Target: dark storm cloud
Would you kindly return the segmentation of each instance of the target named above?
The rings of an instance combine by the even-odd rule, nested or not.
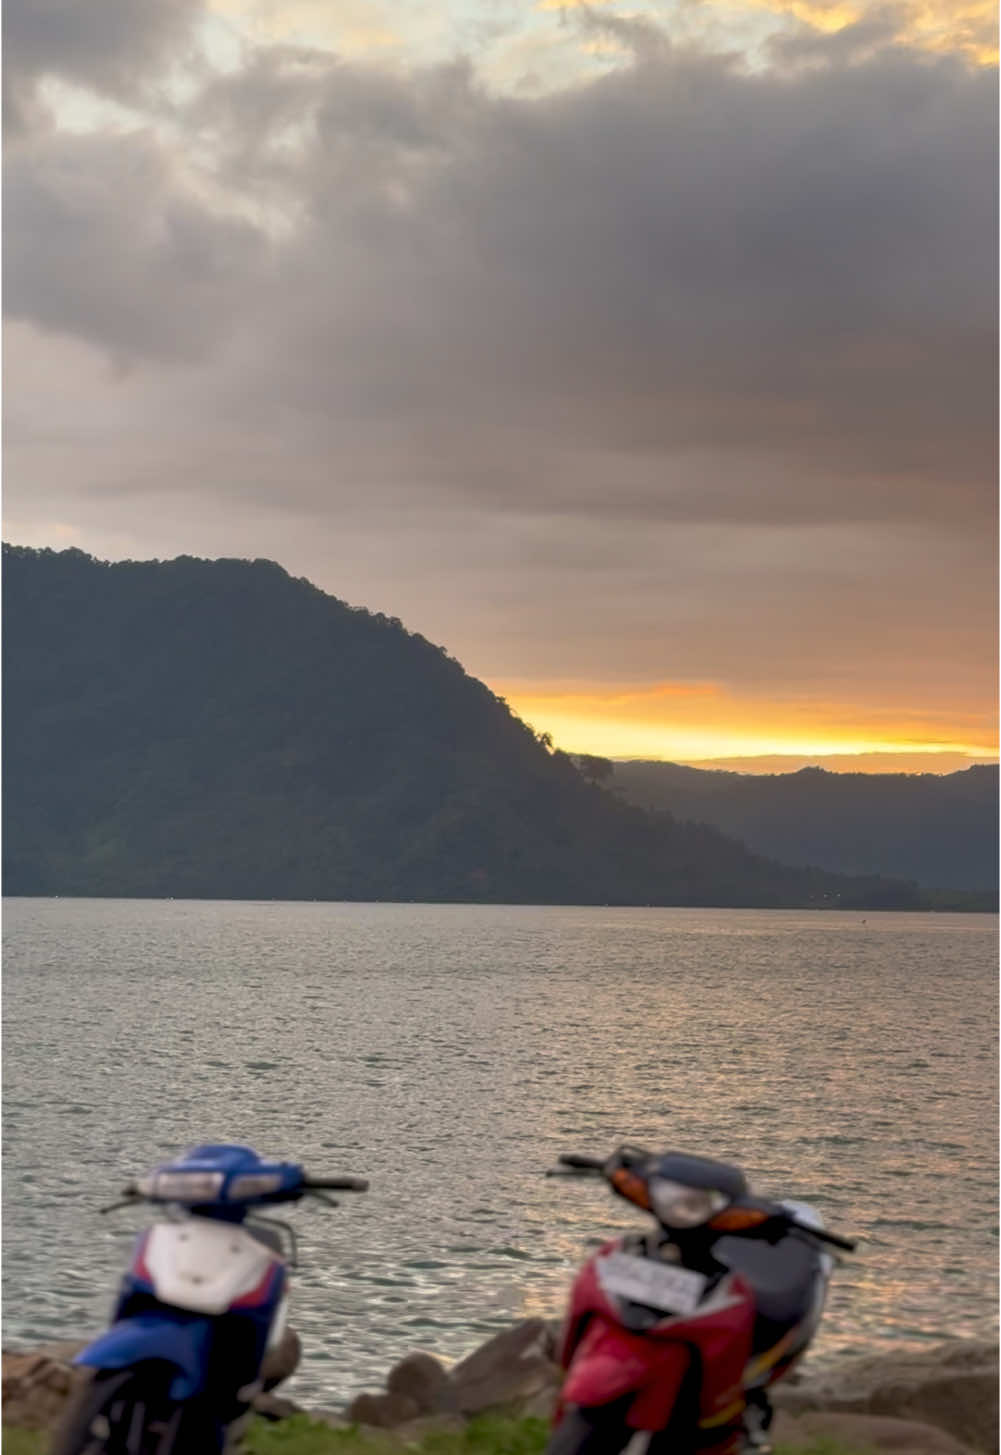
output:
[[[142,358],[220,348],[238,319],[258,342],[223,391],[257,417],[264,397],[364,444],[370,428],[401,430],[421,472],[424,453],[461,477],[499,430],[642,458],[617,499],[617,509],[655,510],[666,501],[681,518],[840,514],[835,495],[767,469],[748,496],[741,483],[748,449],[842,479],[849,513],[939,512],[945,477],[953,511],[990,478],[994,273],[993,77],[958,63],[887,48],[852,66],[747,75],[720,58],[675,53],[664,44],[624,71],[553,97],[522,101],[485,96],[464,66],[401,77],[278,51],[201,95],[186,117],[193,134],[214,140],[218,180],[235,196],[294,220],[275,240],[195,197],[163,145],[139,136],[49,138],[9,164],[9,301],[15,314]],[[657,463],[712,448],[718,459],[711,478],[670,483]],[[493,489],[538,501],[540,480],[499,468]],[[579,503],[580,481],[554,484],[555,505]],[[599,478],[594,494],[607,499],[616,482]]]
[[[131,362],[145,355],[192,358],[211,350],[246,303],[240,292],[253,282],[267,248],[264,241],[248,223],[215,214],[184,183],[167,153],[146,134],[66,136],[45,130],[13,151],[5,168],[5,201],[12,224],[7,231],[5,266],[9,317],[31,320],[42,327],[97,341],[118,360]]]
[[[5,0],[2,25],[5,73],[22,85],[37,76],[49,75],[100,88],[113,94],[133,96],[144,81],[168,59],[173,58],[189,34],[191,23],[202,7],[197,0],[102,0],[95,4],[81,4],[76,0]]]
[[[569,642],[576,626],[606,647],[631,632],[631,671],[641,672],[644,623],[684,623],[691,662],[725,626],[732,582],[769,630],[777,663],[783,615],[802,627],[789,660],[833,659],[824,624],[840,611],[848,660],[890,581],[901,631],[889,631],[887,653],[909,651],[936,611],[976,654],[988,636],[994,484],[995,74],[903,48],[873,22],[852,34],[787,44],[778,64],[752,73],[729,59],[676,49],[645,27],[621,71],[532,100],[486,93],[468,65],[393,73],[291,49],[262,51],[176,108],[169,131],[78,136],[52,129],[16,140],[8,166],[8,309],[57,341],[71,335],[127,366],[131,420],[149,421],[148,439],[121,440],[105,386],[96,386],[89,439],[109,409],[104,453],[74,488],[76,424],[54,399],[49,430],[65,444],[57,507],[71,519],[73,492],[164,519],[188,481],[199,494],[199,520],[236,502],[270,503],[292,562],[348,596],[350,587],[319,569],[322,531],[358,566],[356,598],[423,620],[411,604],[480,589],[500,606],[475,608],[484,634],[525,635],[543,605]],[[57,473],[55,448],[17,460],[42,492]],[[8,383],[14,449],[28,408],[13,355]],[[943,554],[928,568],[943,526],[954,540],[948,601]],[[735,672],[751,643],[731,628]],[[833,576],[823,526],[840,532]],[[701,632],[688,603],[711,596]],[[579,642],[565,654],[584,673],[588,651]],[[558,608],[545,600],[555,578],[566,588]]]
[[[335,337],[350,343],[353,369],[329,394],[316,374],[297,395],[303,404],[356,412],[382,395],[391,409],[491,428],[506,415],[534,436],[555,435],[583,449],[647,457],[651,479],[619,491],[608,477],[594,481],[598,497],[640,510],[666,502],[683,517],[736,513],[814,516],[838,505],[775,473],[750,503],[739,481],[749,448],[845,477],[866,476],[862,513],[893,513],[906,490],[916,509],[936,511],[944,474],[959,498],[990,474],[994,278],[992,80],[953,63],[888,53],[864,65],[792,78],[741,75],[719,60],[664,52],[579,91],[531,103],[487,102],[454,72],[403,92],[380,80],[377,100],[358,76],[331,78],[308,165],[314,225],[296,247],[297,269]],[[655,464],[707,449],[732,453],[731,468],[673,486]],[[529,477],[518,494],[538,500],[541,482]],[[348,286],[323,287],[330,264]]]

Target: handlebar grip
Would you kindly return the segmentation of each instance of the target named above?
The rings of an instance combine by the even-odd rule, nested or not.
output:
[[[857,1248],[857,1241],[848,1239],[830,1232],[825,1229],[816,1227],[800,1222],[794,1218],[790,1220],[790,1225],[800,1231],[805,1233],[814,1238],[848,1252],[854,1252]]]
[[[342,1177],[322,1178],[307,1177],[303,1179],[303,1187],[308,1190],[336,1190],[360,1192],[368,1191],[369,1185],[369,1180],[357,1177],[343,1176]]]
[[[807,1229],[818,1238],[848,1252],[854,1252],[857,1248],[857,1241],[845,1238],[841,1236],[821,1230]]]
[[[606,1160],[580,1154],[572,1154],[568,1153],[558,1155],[558,1161],[561,1165],[578,1170],[604,1171]]]

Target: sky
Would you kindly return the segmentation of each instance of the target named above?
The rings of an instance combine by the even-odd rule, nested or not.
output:
[[[996,52],[993,5],[971,0],[643,0],[638,4],[534,0],[102,0],[7,0],[4,19],[4,538],[25,545],[81,548],[103,558],[268,557],[350,603],[384,612],[441,645],[567,751],[770,767],[807,762],[941,771],[996,756]]]

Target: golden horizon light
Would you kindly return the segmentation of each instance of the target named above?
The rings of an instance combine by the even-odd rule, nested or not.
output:
[[[533,730],[550,734],[557,749],[612,758],[680,761],[761,760],[760,771],[776,771],[766,760],[838,758],[857,762],[858,771],[932,771],[930,764],[940,759],[940,772],[968,763],[996,761],[997,741],[978,713],[960,714],[949,724],[932,712],[849,709],[823,701],[741,697],[716,684],[669,683],[634,685],[569,684],[550,687],[540,683],[494,682],[488,684]]]

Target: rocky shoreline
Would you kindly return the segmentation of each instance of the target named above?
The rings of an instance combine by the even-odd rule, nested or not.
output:
[[[848,1446],[904,1455],[991,1455],[998,1449],[998,1345],[954,1338],[919,1353],[902,1352],[857,1357],[777,1386],[775,1439],[792,1446],[826,1436]],[[306,1409],[274,1391],[296,1370],[301,1354],[299,1339],[291,1330],[267,1361],[256,1407],[262,1417],[278,1421],[300,1412],[329,1425],[370,1427],[391,1435],[403,1445],[416,1443],[432,1430],[457,1427],[483,1413],[549,1417],[562,1378],[555,1360],[557,1324],[533,1318],[497,1335],[450,1368],[428,1353],[409,1354],[388,1372],[383,1390],[356,1396],[344,1411]],[[47,1429],[57,1422],[80,1374],[70,1363],[81,1344],[47,1345],[30,1352],[4,1351],[2,1358],[3,1424]]]

